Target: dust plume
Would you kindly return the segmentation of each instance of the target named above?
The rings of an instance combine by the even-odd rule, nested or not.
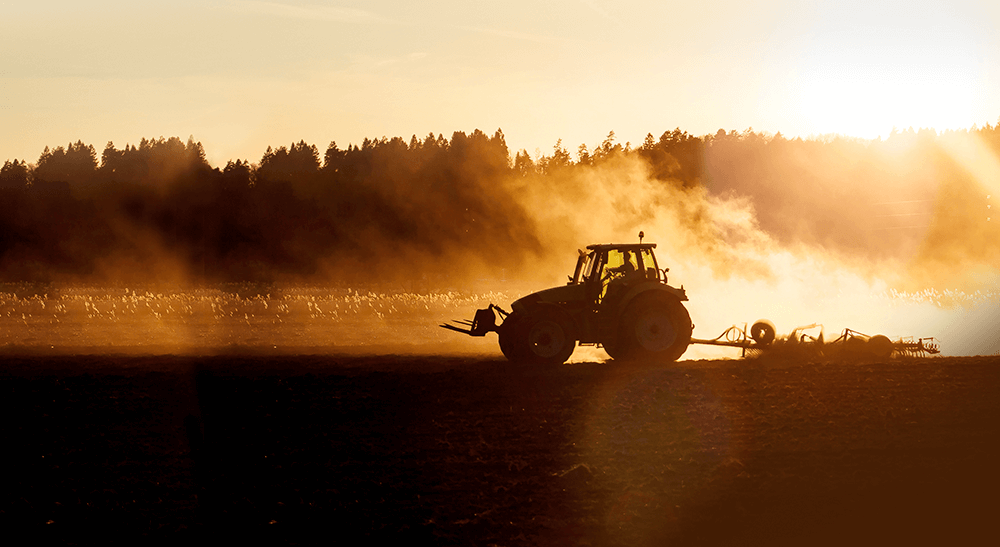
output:
[[[997,289],[1000,284],[1000,218],[995,218],[992,206],[1000,192],[1000,159],[982,138],[976,134],[956,133],[943,136],[940,140],[941,148],[951,167],[951,177],[942,187],[935,204],[933,221],[918,251],[913,276],[915,286],[944,283],[949,287],[973,291],[988,287]]]
[[[598,165],[552,175],[544,186],[531,180],[518,193],[538,228],[538,237],[553,255],[547,259],[550,284],[559,282],[571,269],[575,254],[567,251],[591,242],[634,242],[642,229],[648,242],[656,242],[660,267],[670,267],[670,283],[686,288],[696,337],[712,338],[730,326],[768,317],[783,333],[803,325],[822,323],[827,341],[835,339],[845,327],[871,335],[937,337],[947,355],[993,354],[999,351],[1000,289],[997,285],[996,246],[983,230],[973,231],[966,225],[981,221],[971,215],[975,193],[954,188],[954,181],[942,186],[928,234],[913,254],[874,252],[868,247],[825,246],[833,235],[812,231],[784,241],[760,227],[758,208],[787,206],[731,191],[721,195],[701,187],[685,188],[679,181],[651,178],[648,164],[635,156],[622,156]],[[821,202],[825,213],[852,218],[864,205],[848,198],[828,198]],[[737,355],[738,351],[691,347],[684,358],[724,354]]]

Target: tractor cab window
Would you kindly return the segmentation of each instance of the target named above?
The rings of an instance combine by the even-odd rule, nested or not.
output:
[[[639,257],[641,261],[639,265],[639,271],[643,273],[645,278],[652,280],[658,279],[658,269],[652,249],[642,249],[639,253]]]
[[[579,254],[576,266],[573,275],[569,277],[569,284],[579,284],[586,283],[589,279],[594,269],[597,258],[597,253],[592,251],[588,253],[587,251],[579,250]]]
[[[607,252],[606,259],[601,270],[601,288],[598,300],[602,301],[608,292],[610,287],[615,284],[621,284],[627,279],[634,279],[636,274],[641,271],[636,253],[626,250],[611,249]]]
[[[602,279],[607,278],[612,279],[626,276],[640,270],[636,255],[631,251],[622,251],[613,249],[608,251],[607,260],[604,266],[603,271]]]
[[[581,255],[580,260],[582,261],[578,265],[578,279],[581,283],[589,281],[594,273],[596,265],[599,261],[599,257],[597,251],[592,251],[586,254],[582,251],[580,251]]]

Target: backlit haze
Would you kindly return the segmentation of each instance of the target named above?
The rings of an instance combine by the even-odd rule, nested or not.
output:
[[[963,128],[997,122],[1000,102],[1000,6],[987,1],[778,1],[630,2],[595,0],[463,2],[181,0],[170,2],[36,0],[32,2],[0,2],[0,151],[5,158],[36,159],[42,148],[80,139],[93,145],[137,143],[143,137],[192,135],[204,145],[213,166],[233,159],[257,160],[268,146],[297,142],[350,144],[373,138],[502,128],[512,151],[548,152],[559,138],[572,151],[581,143],[593,147],[612,129],[623,144],[677,127],[696,135],[749,128],[792,137],[837,133],[863,138],[884,137],[895,127]]]

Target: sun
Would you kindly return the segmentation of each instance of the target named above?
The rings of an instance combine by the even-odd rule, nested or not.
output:
[[[895,128],[932,128],[939,130],[966,128],[975,123],[976,82],[974,72],[960,63],[931,67],[904,63],[889,65],[878,63],[834,63],[813,65],[798,78],[798,98],[803,117],[807,119],[817,134],[834,133],[863,138],[885,137]]]
[[[978,118],[986,101],[982,46],[969,36],[967,15],[958,14],[939,6],[938,10],[920,9],[907,18],[895,11],[871,8],[857,14],[840,10],[821,14],[820,21],[800,43],[789,70],[792,94],[790,107],[798,109],[798,114],[817,134],[834,133],[865,138],[889,135],[893,127],[901,130],[909,128],[960,129],[989,121]]]

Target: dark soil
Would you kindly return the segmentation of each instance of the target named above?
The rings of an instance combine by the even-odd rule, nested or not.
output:
[[[469,545],[821,545],[967,545],[995,541],[1000,485],[1000,358],[948,358],[832,363],[745,361],[688,361],[665,367],[592,362],[545,369],[515,367],[501,360],[448,357],[368,356],[46,356],[2,357],[0,369],[5,415],[2,432],[6,469],[0,487],[0,519],[9,538],[25,527],[40,541],[87,543],[140,537],[172,543],[214,535],[231,542],[234,536],[274,543],[366,543],[377,540]]]

